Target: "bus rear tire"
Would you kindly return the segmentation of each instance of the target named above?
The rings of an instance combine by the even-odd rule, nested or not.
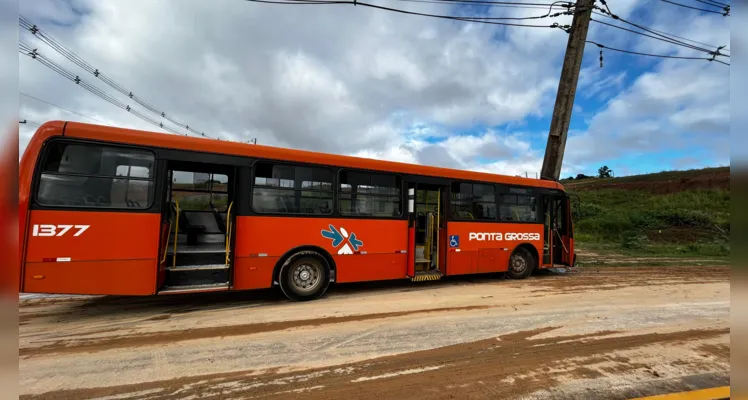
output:
[[[287,298],[293,301],[305,301],[314,300],[322,296],[330,285],[330,269],[325,260],[321,257],[313,253],[310,255],[301,255],[297,257],[292,257],[291,261],[283,266],[279,272],[279,281],[280,289]]]
[[[522,247],[518,247],[512,254],[509,259],[509,263],[507,273],[508,276],[513,279],[523,279],[529,276],[534,269],[535,265],[534,257],[532,255],[528,250]]]

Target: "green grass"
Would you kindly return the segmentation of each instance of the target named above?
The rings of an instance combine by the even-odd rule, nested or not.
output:
[[[595,189],[588,186],[583,190],[575,191],[573,187],[568,187],[569,192],[579,196],[580,203],[574,205],[575,237],[581,248],[593,247],[605,244],[621,254],[676,257],[725,257],[730,255],[730,191],[722,189],[695,189],[663,194],[656,194],[643,190],[601,188]],[[639,182],[690,177],[697,177],[699,170],[691,171],[672,171],[636,177],[612,178],[616,181]],[[725,167],[700,170],[702,174],[724,173]]]

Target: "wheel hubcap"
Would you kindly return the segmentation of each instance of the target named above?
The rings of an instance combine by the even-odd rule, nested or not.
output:
[[[521,273],[525,271],[527,267],[527,265],[526,261],[523,257],[516,255],[511,257],[511,267],[513,271],[517,273]]]
[[[293,271],[293,275],[292,284],[297,292],[310,292],[316,289],[316,287],[320,282],[322,273],[320,267],[310,264],[300,264]]]

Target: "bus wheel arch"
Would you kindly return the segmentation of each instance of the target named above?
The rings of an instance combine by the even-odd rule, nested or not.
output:
[[[515,248],[509,257],[507,275],[514,279],[523,279],[529,276],[538,266],[539,255],[536,248],[532,245],[528,243],[523,243],[515,247]]]
[[[305,301],[317,299],[325,293],[333,279],[335,272],[335,266],[334,261],[328,252],[316,246],[301,246],[287,251],[277,263],[273,272],[273,283],[278,285],[285,297],[293,301]],[[313,288],[305,288],[305,284],[312,284]]]

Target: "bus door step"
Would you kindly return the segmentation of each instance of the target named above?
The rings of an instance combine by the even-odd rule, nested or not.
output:
[[[412,277],[411,276],[411,281],[417,282],[424,281],[432,281],[439,280],[444,276],[439,272],[429,272],[425,273],[416,273],[416,275]]]
[[[167,286],[158,291],[158,295],[173,294],[196,293],[202,292],[221,291],[226,291],[230,289],[229,282],[221,282],[219,283],[196,285]]]

